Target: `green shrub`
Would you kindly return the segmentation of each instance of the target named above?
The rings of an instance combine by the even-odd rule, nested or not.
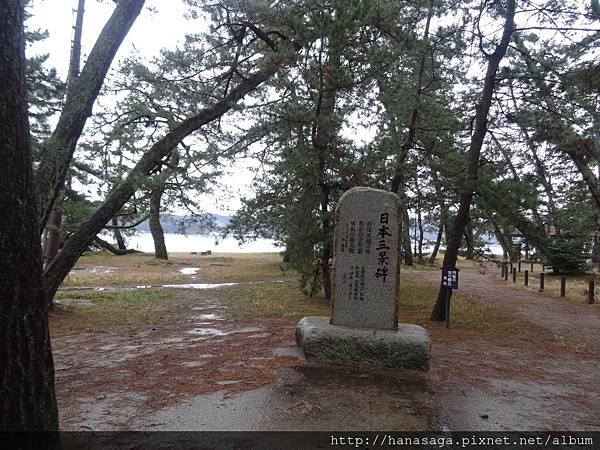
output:
[[[553,240],[548,249],[548,264],[551,266],[554,273],[567,274],[584,274],[588,269],[586,261],[588,257],[584,240],[577,237],[562,236]]]

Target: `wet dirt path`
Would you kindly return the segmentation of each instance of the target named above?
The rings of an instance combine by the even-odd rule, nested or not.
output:
[[[429,373],[401,370],[378,371],[320,367],[306,362],[296,353],[293,333],[298,318],[260,318],[247,323],[235,322],[228,316],[226,307],[208,290],[181,289],[180,313],[170,324],[142,326],[75,333],[57,330],[53,334],[57,392],[62,428],[68,430],[425,430],[435,429],[474,430],[543,430],[558,429],[591,430],[600,427],[599,356],[587,345],[582,347],[568,337],[550,337],[528,330],[519,330],[513,335],[451,330],[435,325],[430,329],[433,345],[433,366]],[[540,300],[550,303],[555,300],[539,299],[524,310],[524,299],[473,271],[461,271],[461,291],[483,298],[519,315],[538,314],[532,305],[540,304],[543,320],[551,319]],[[440,275],[436,272],[405,272],[403,276],[425,279]],[[581,327],[574,336],[593,334],[591,330]]]
[[[433,415],[429,406],[431,396],[424,373],[402,371],[362,371],[345,368],[316,367],[306,363],[296,350],[294,339],[295,318],[265,318],[247,323],[234,322],[227,316],[227,308],[213,297],[210,290],[195,291],[182,289],[181,303],[187,310],[174,324],[131,328],[125,333],[107,329],[102,333],[55,333],[53,337],[61,427],[66,430],[309,430],[346,429],[350,430],[389,429],[425,430],[432,428]]]
[[[432,389],[436,392],[435,398],[441,423],[451,429],[484,430],[555,430],[559,429],[594,430],[600,426],[600,382],[599,378],[600,356],[597,351],[600,334],[599,310],[556,298],[546,298],[537,292],[521,291],[504,285],[491,274],[481,275],[476,269],[466,268],[460,272],[460,292],[493,304],[505,312],[532,323],[531,328],[515,330],[513,334],[486,332],[449,333],[442,326],[431,329],[434,367],[431,372]],[[402,275],[405,279],[426,280],[439,283],[439,271],[406,271]]]
[[[547,296],[536,291],[533,287],[528,289],[513,287],[512,281],[504,281],[495,276],[495,270],[489,271],[484,275],[480,274],[476,268],[462,268],[460,274],[460,283],[459,292],[473,296],[484,302],[490,303],[509,313],[542,327],[559,337],[565,337],[591,347],[600,345],[600,305],[590,305],[560,298]],[[401,274],[410,279],[424,279],[439,284],[439,271],[407,271]],[[538,281],[529,281],[532,285]]]

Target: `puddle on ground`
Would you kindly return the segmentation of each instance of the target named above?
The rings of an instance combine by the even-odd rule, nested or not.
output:
[[[221,320],[225,320],[223,317],[217,314],[201,314],[199,315],[193,316],[194,321],[195,320],[204,320],[208,321]]]
[[[118,269],[116,267],[102,266],[96,266],[94,267],[75,267],[71,269],[71,273],[77,272],[80,273],[111,273]]]
[[[200,269],[195,267],[191,267],[187,268],[183,268],[179,269],[179,272],[185,275],[191,275],[194,279],[194,277]]]
[[[212,289],[230,286],[240,284],[252,284],[250,283],[203,283],[199,284],[191,283],[189,284],[176,284],[154,285],[119,286],[92,287],[90,286],[74,286],[64,287],[58,290],[61,291],[96,291],[101,292],[106,291],[115,292],[130,291],[140,289],[149,289],[172,288],[195,289]]]
[[[61,305],[71,305],[90,306],[95,306],[93,302],[91,300],[85,299],[79,299],[63,298],[61,299],[55,300],[54,303]]]
[[[179,343],[183,342],[185,340],[182,338],[162,338],[164,339],[160,339],[153,342],[154,345],[168,344],[172,344]]]
[[[174,288],[195,289],[212,289],[236,285],[241,283],[217,283],[213,284],[207,283],[189,283],[187,284],[180,284],[162,285],[158,287],[167,288]]]
[[[250,338],[266,338],[272,336],[272,333],[266,332],[262,333],[253,334],[247,335],[243,337]]]
[[[185,361],[186,362],[182,362],[180,365],[190,368],[195,368],[200,367],[206,363],[203,361]]]
[[[226,336],[232,334],[232,332],[228,332],[223,330],[215,329],[217,328],[195,328],[186,332],[189,334],[204,336]]]
[[[243,380],[220,380],[222,381],[217,381],[217,384],[220,385],[230,385],[243,383]]]
[[[129,291],[139,289],[143,289],[156,288],[154,289],[167,288],[196,289],[215,289],[223,287],[227,287],[237,285],[247,285],[269,283],[284,283],[289,280],[269,280],[267,281],[234,282],[220,283],[196,283],[174,284],[150,285],[124,286],[95,286],[74,286],[64,287],[58,290],[61,291],[86,291],[91,290],[100,292],[105,291],[117,292],[122,291]],[[206,306],[199,309],[205,309],[220,308],[219,306],[211,305]]]
[[[256,327],[244,327],[233,331],[233,333],[254,333],[264,331],[260,328]]]

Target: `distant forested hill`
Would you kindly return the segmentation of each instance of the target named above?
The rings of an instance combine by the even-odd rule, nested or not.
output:
[[[165,233],[196,234],[205,234],[219,230],[228,225],[230,221],[230,217],[216,214],[208,214],[202,218],[196,221],[184,216],[169,214],[161,214],[161,224]],[[139,231],[149,232],[149,228],[148,219],[135,228]],[[209,222],[212,221],[212,226]]]

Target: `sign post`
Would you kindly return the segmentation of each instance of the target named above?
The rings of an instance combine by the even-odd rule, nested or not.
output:
[[[460,269],[453,267],[442,267],[442,286],[446,288],[445,303],[445,310],[446,328],[450,328],[450,305],[451,289],[458,289],[458,277]]]

